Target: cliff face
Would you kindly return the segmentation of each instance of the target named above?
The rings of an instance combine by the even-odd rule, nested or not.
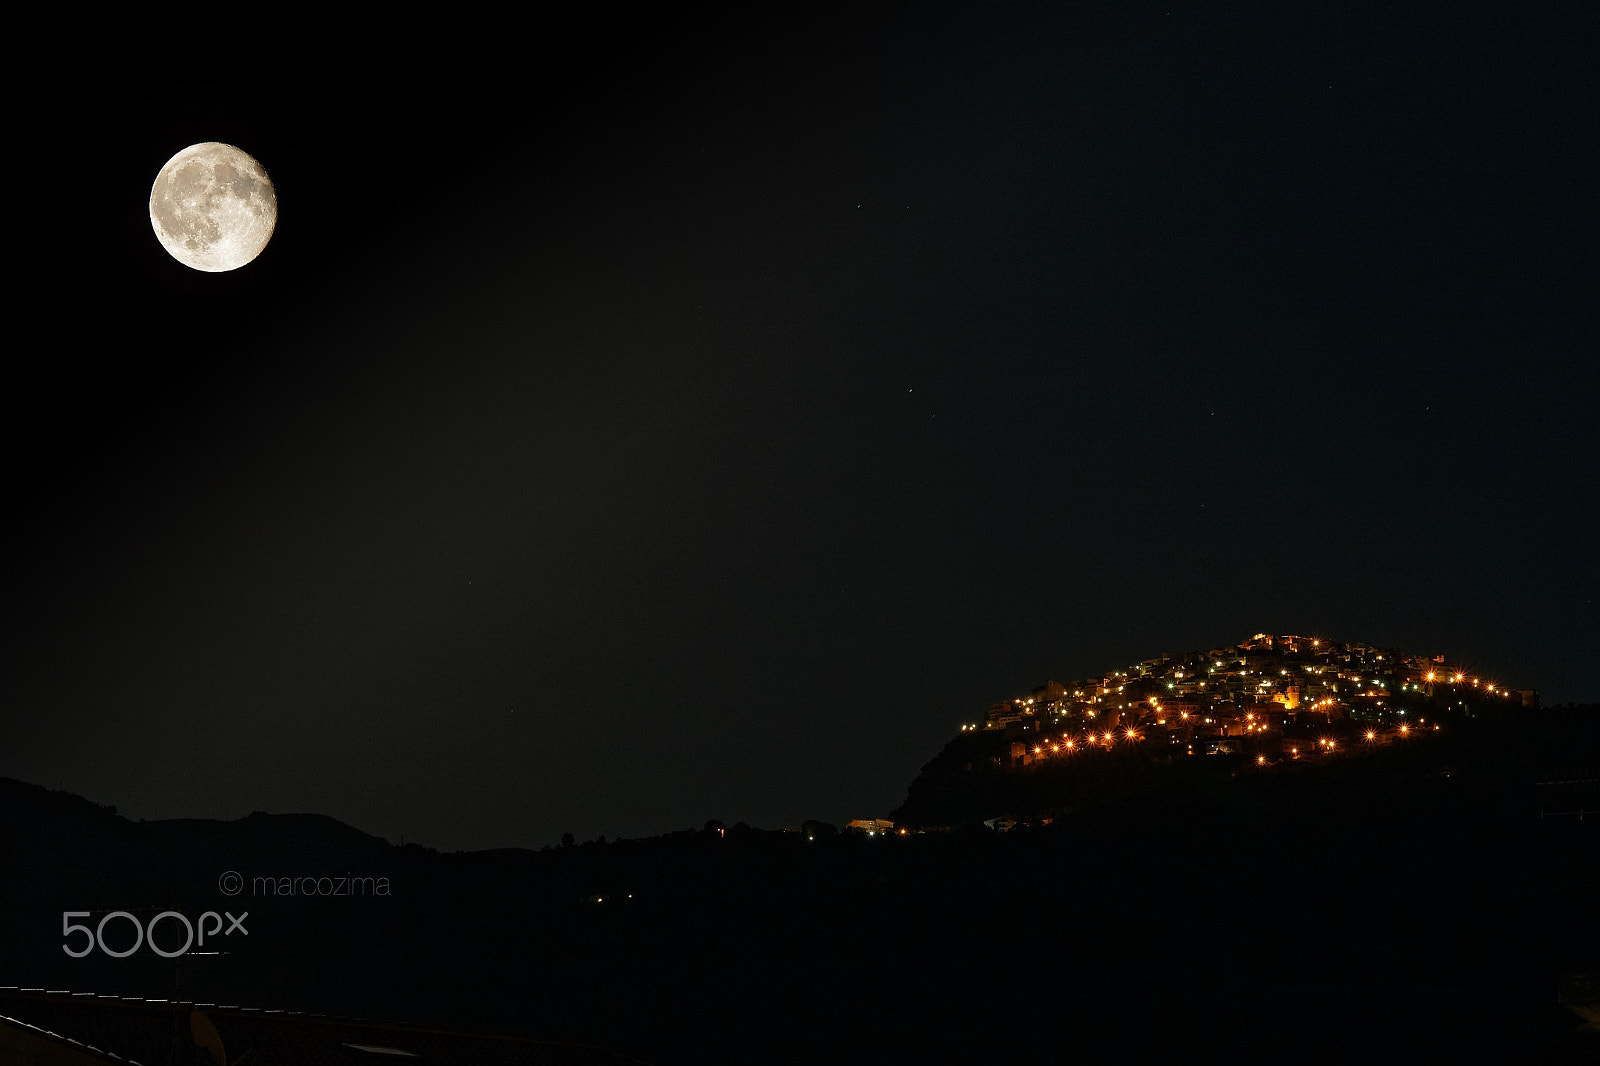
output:
[[[1145,737],[1143,742],[1079,751],[1068,757],[1037,758],[1031,754],[1035,738],[1017,739],[1000,730],[983,730],[960,734],[926,765],[909,786],[906,801],[890,814],[897,821],[913,827],[958,827],[997,818],[1034,823],[1086,811],[1157,789],[1181,787],[1197,777],[1226,776],[1240,761],[1228,756],[1174,771],[1166,737]]]
[[[980,731],[956,736],[920,771],[909,787],[906,801],[890,814],[896,822],[916,826],[958,826],[997,815],[1004,804],[1010,777],[1004,772],[1010,757],[1010,743],[1001,731]]]

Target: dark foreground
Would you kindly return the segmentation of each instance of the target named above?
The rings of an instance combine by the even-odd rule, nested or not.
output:
[[[1593,715],[1547,713],[1517,738],[1477,725],[1433,744],[1281,772],[1222,774],[1169,789],[1165,779],[1039,827],[999,834],[977,829],[888,838],[704,829],[657,838],[547,850],[444,854],[382,843],[325,819],[258,816],[232,823],[132,823],[73,797],[0,781],[0,983],[291,1009],[593,1044],[659,1063],[1154,1061],[1591,1061],[1596,1043],[1562,1001],[1562,982],[1600,969],[1600,815],[1572,815],[1592,792],[1537,781],[1594,778],[1599,750]],[[88,925],[114,910],[249,913],[247,934],[219,938],[225,956],[66,957],[62,912],[89,910]],[[349,876],[345,895],[273,895],[255,878],[283,873]],[[230,869],[242,875],[238,895],[224,895],[217,878]],[[134,934],[114,919],[105,935],[125,947]]]

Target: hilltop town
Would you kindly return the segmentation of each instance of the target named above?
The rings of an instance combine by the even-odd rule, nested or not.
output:
[[[1420,656],[1358,642],[1336,642],[1314,637],[1257,633],[1239,644],[1147,659],[1123,669],[1064,683],[1052,679],[1025,695],[991,705],[981,721],[961,724],[961,733],[1001,731],[1011,739],[1011,765],[1025,765],[1092,747],[1156,743],[1190,754],[1251,753],[1259,763],[1328,754],[1353,741],[1379,745],[1440,728],[1439,718],[1494,706],[1537,706],[1536,691],[1514,690],[1439,656]]]

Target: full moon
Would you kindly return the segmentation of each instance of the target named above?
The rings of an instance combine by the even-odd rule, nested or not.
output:
[[[203,142],[178,151],[161,169],[151,189],[149,210],[152,227],[163,248],[182,264],[205,272],[224,272],[242,267],[257,257],[271,238],[278,214],[274,185],[258,161],[238,147],[218,142]]]

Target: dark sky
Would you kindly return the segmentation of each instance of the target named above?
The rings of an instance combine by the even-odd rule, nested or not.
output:
[[[417,24],[336,40],[291,25],[243,59],[213,41],[144,43],[21,110],[11,246],[27,272],[14,295],[7,440],[14,479],[0,773],[74,791],[140,818],[315,810],[393,839],[459,849],[662,832],[717,818],[769,826],[884,815],[960,722],[1031,686],[1272,630],[1441,652],[1548,701],[1599,700],[1597,143],[1594,16],[1452,5],[1420,13],[1299,6],[973,4],[626,18],[614,12],[551,26]],[[202,140],[231,141],[257,156],[278,185],[280,228],[260,260],[230,275],[197,274],[165,256],[147,222],[149,184],[170,154]]]

